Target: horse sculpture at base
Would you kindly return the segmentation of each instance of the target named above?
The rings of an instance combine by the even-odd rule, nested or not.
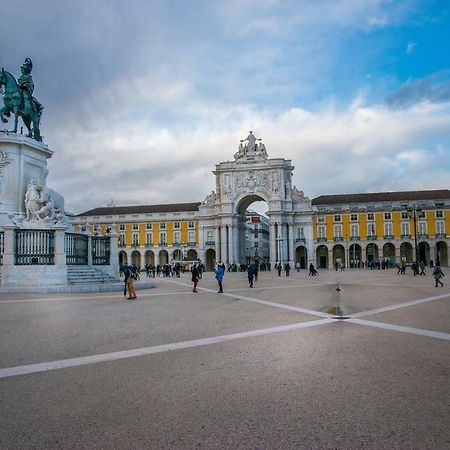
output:
[[[0,74],[0,87],[4,85],[4,93],[3,97],[4,107],[0,109],[0,118],[3,123],[7,123],[11,113],[14,115],[14,133],[17,133],[18,123],[18,117],[21,116],[25,125],[28,130],[27,136],[33,138],[38,141],[42,141],[40,133],[40,120],[42,113],[43,107],[32,95],[34,87],[30,72],[32,67],[31,59],[27,58],[21,68],[22,74],[18,83],[12,74],[6,71],[2,68]]]

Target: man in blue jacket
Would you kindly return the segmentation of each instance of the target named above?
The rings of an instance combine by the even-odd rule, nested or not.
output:
[[[223,293],[223,286],[222,284],[224,276],[225,270],[225,265],[223,264],[218,264],[217,268],[214,270],[216,279],[218,281],[219,289],[218,293]]]

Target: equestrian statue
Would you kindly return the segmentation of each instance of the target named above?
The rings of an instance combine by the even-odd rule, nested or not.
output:
[[[3,123],[7,123],[11,113],[14,115],[14,133],[17,133],[19,115],[21,117],[28,130],[27,136],[41,142],[42,140],[40,133],[40,123],[43,107],[35,97],[33,97],[34,85],[31,73],[33,66],[32,62],[30,58],[26,58],[21,67],[21,76],[16,80],[13,75],[6,71],[2,68],[0,74],[0,91],[4,86],[3,98],[4,106],[0,110],[0,118]]]

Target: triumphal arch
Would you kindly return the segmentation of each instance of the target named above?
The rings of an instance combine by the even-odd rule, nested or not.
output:
[[[245,262],[245,211],[253,202],[261,200],[267,202],[270,232],[270,260],[273,264],[277,262],[289,262],[292,266],[295,261],[295,249],[300,245],[304,245],[306,254],[313,255],[313,236],[312,221],[313,211],[310,199],[301,191],[292,185],[292,175],[294,168],[289,160],[281,158],[269,158],[267,149],[263,142],[250,131],[248,136],[239,143],[238,151],[234,155],[234,161],[222,162],[218,164],[213,172],[216,178],[216,189],[204,200],[199,208],[200,242],[200,254],[204,261],[214,259],[218,262]],[[214,236],[213,240],[207,238],[207,236]]]

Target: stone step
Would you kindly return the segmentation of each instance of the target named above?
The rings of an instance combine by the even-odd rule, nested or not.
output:
[[[103,273],[96,269],[92,267],[86,266],[68,266],[68,284],[74,285],[75,284],[79,285],[82,284],[93,284],[91,283],[99,284],[118,283],[121,281],[119,279]]]

